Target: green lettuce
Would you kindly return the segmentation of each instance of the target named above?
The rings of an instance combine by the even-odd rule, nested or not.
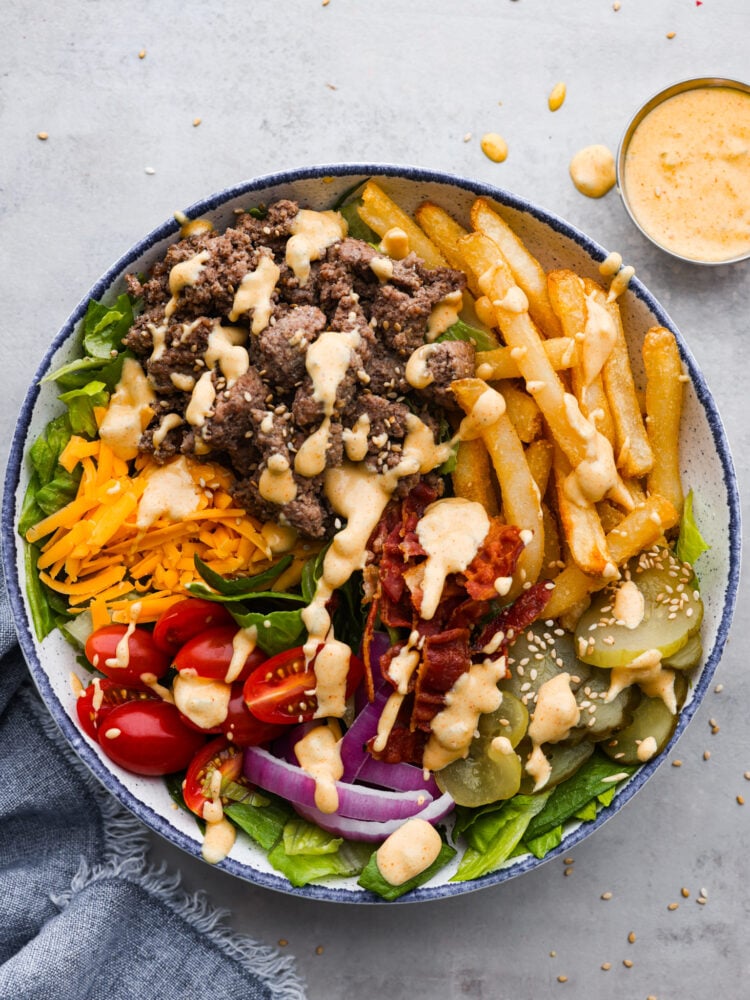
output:
[[[495,870],[509,858],[526,834],[533,819],[545,808],[550,792],[531,796],[526,796],[518,794],[493,811],[485,812],[478,816],[464,832],[469,845],[451,881],[469,881]]]
[[[444,842],[436,859],[429,867],[414,877],[399,885],[393,885],[386,880],[381,873],[377,863],[377,852],[373,852],[358,881],[361,887],[375,893],[388,901],[393,901],[427,882],[455,856],[456,852],[454,848]]]
[[[675,554],[678,559],[693,566],[701,554],[710,549],[710,545],[705,542],[697,526],[693,511],[693,492],[691,489],[684,500],[683,511]]]
[[[497,341],[492,334],[472,326],[459,319],[446,330],[443,334],[436,338],[436,342],[459,341],[465,341],[473,343],[478,351],[485,351],[492,350],[498,347]]]

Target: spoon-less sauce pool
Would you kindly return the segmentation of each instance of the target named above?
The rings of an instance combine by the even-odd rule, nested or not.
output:
[[[654,107],[635,128],[624,156],[622,186],[631,212],[642,229],[661,246],[682,257],[698,261],[717,262],[732,260],[750,254],[750,94],[731,87],[704,86],[678,93]]]

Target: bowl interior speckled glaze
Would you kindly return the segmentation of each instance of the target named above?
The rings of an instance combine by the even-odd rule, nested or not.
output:
[[[23,549],[14,526],[29,476],[23,453],[59,408],[54,383],[39,384],[42,376],[76,355],[78,347],[76,332],[89,298],[110,300],[124,290],[124,273],[147,271],[178,236],[179,225],[172,219],[154,230],[117,261],[86,295],[51,344],[25,399],[13,440],[6,480],[2,525],[4,567],[21,646],[41,696],[70,745],[110,792],[152,829],[193,856],[200,857],[202,837],[192,816],[175,808],[162,781],[131,775],[110,762],[78,728],[69,674],[76,668],[75,653],[58,632],[39,643],[34,636],[25,597]],[[635,278],[620,300],[637,378],[642,377],[638,361],[643,334],[656,323],[675,332],[690,379],[682,425],[681,455],[684,484],[695,487],[695,509],[699,524],[711,548],[699,562],[705,617],[703,627],[705,661],[695,678],[669,749],[640,769],[593,822],[569,827],[561,844],[545,860],[561,855],[612,817],[642,786],[660,764],[693,715],[707,689],[726,640],[735,601],[740,559],[740,515],[734,470],[725,434],[708,386],[678,331],[651,293]],[[546,268],[568,267],[594,279],[608,251],[559,218],[507,192],[472,181],[416,168],[381,165],[356,164],[312,167],[261,177],[214,195],[184,210],[188,217],[208,216],[218,229],[230,223],[236,210],[289,197],[313,209],[331,208],[341,194],[359,181],[373,176],[406,211],[413,211],[425,198],[435,201],[467,225],[470,204],[477,195],[489,197]],[[375,903],[383,901],[358,887],[355,880],[332,879],[296,890],[270,867],[263,852],[241,835],[231,854],[219,867],[230,874],[268,888],[320,900]],[[456,895],[505,881],[533,869],[542,863],[530,855],[514,859],[496,872],[469,883],[449,883],[456,862],[426,886],[402,898],[401,902],[425,901]]]

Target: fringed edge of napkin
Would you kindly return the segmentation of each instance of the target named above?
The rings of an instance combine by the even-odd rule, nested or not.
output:
[[[157,867],[148,864],[146,854],[149,844],[147,829],[137,818],[126,811],[119,803],[86,769],[67,744],[61,745],[61,735],[52,717],[48,715],[28,686],[23,684],[18,694],[43,730],[73,767],[77,768],[84,783],[96,800],[103,819],[106,860],[92,869],[84,860],[73,879],[68,891],[49,897],[60,911],[67,907],[75,895],[94,882],[114,878],[121,878],[138,885],[183,920],[197,933],[206,937],[228,958],[236,962],[268,988],[274,1000],[305,1000],[307,994],[303,983],[296,972],[293,957],[280,955],[272,946],[261,944],[246,936],[235,932],[222,922],[231,914],[225,909],[213,907],[204,891],[189,893],[182,889],[180,873],[168,874],[166,864]]]

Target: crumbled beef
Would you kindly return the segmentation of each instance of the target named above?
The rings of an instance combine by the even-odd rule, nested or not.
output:
[[[426,360],[427,371],[433,377],[433,382],[422,390],[422,395],[445,408],[457,408],[456,400],[450,388],[452,381],[473,376],[475,368],[475,346],[467,341],[447,341],[432,345],[434,349],[429,353]]]
[[[268,382],[282,392],[293,390],[306,375],[305,361],[307,348],[327,326],[326,314],[316,307],[304,305],[287,309],[275,317],[275,322],[267,327],[257,336],[256,344],[259,363]]]
[[[359,334],[345,373],[338,383],[326,446],[326,467],[338,466],[347,458],[347,437],[364,414],[370,420],[363,462],[377,473],[391,470],[402,461],[409,414],[414,413],[438,436],[441,421],[422,405],[425,401],[451,407],[450,381],[473,373],[473,347],[461,342],[440,344],[426,363],[434,381],[425,391],[412,389],[405,379],[406,362],[413,350],[425,343],[432,309],[449,294],[464,290],[465,276],[447,268],[426,269],[414,254],[395,262],[363,241],[347,238],[332,243],[312,265],[303,283],[285,261],[286,247],[299,207],[294,201],[276,201],[263,216],[240,212],[225,233],[204,229],[175,242],[146,278],[127,276],[128,291],[144,300],[144,310],[127,335],[125,344],[141,362],[156,393],[155,415],[140,442],[160,463],[177,454],[194,454],[225,464],[235,474],[234,501],[256,514],[286,523],[313,538],[331,537],[335,518],[323,491],[323,474],[307,478],[294,471],[294,457],[309,436],[321,428],[325,406],[307,370],[307,349],[326,331]],[[250,331],[255,310],[233,315],[234,296],[244,277],[258,268],[261,258],[271,256],[280,272],[270,299],[270,321],[257,334]],[[220,338],[210,370],[215,399],[196,428],[185,418],[195,384],[208,369],[205,356],[212,330],[232,327],[229,344]],[[260,495],[260,479],[274,455],[287,459],[297,491],[293,501],[280,507]],[[185,283],[173,296],[169,288],[172,268],[205,252]],[[398,479],[394,496],[404,496],[425,477],[416,474]],[[237,378],[230,354],[244,347],[251,366]],[[165,416],[176,416],[180,422],[161,425]],[[442,479],[430,476],[441,490]]]

